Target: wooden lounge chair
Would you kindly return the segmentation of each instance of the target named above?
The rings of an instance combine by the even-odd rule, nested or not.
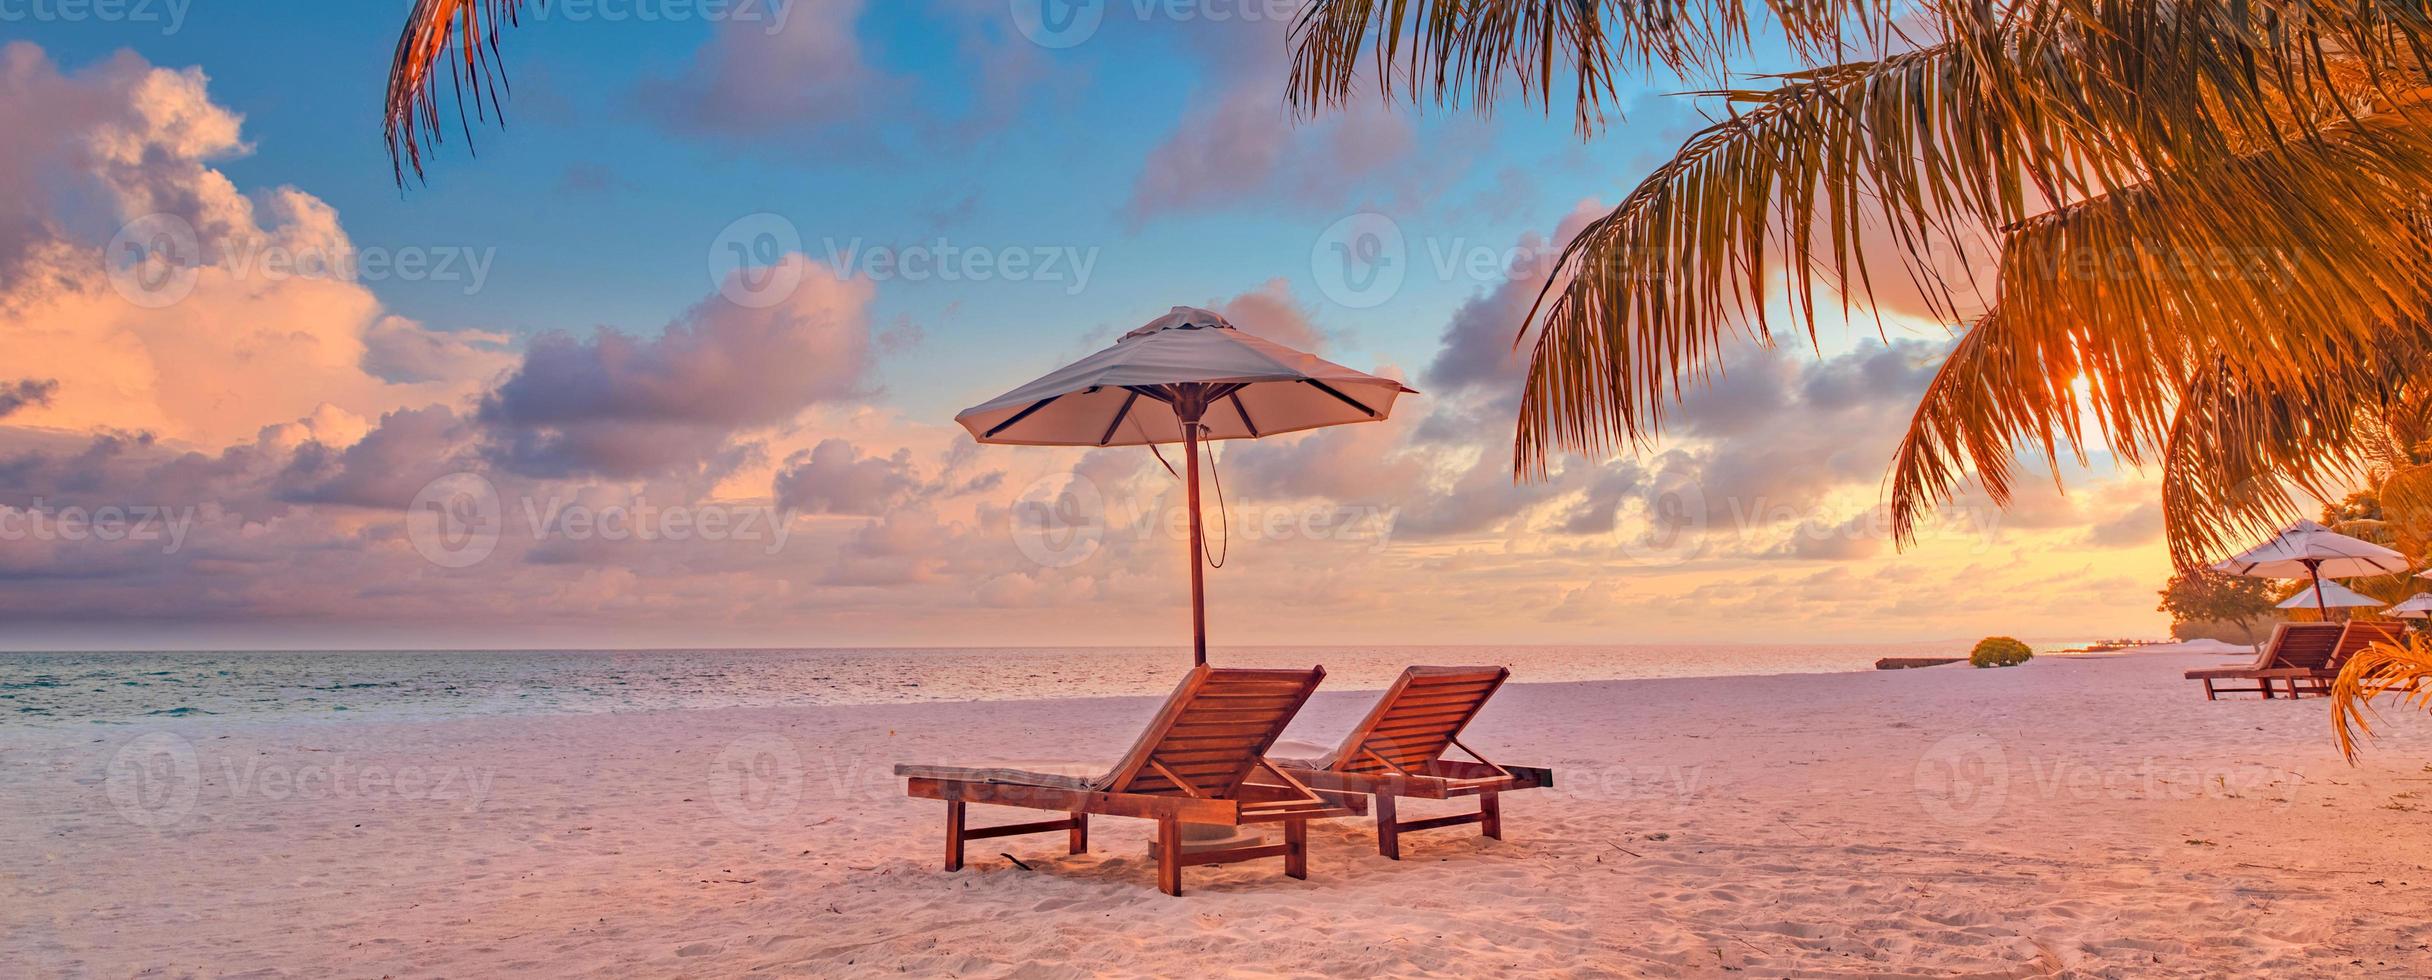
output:
[[[1265,753],[1323,678],[1324,669],[1294,670],[1217,669],[1200,665],[1183,680],[1137,742],[1107,775],[1094,779],[1007,770],[898,765],[894,772],[908,778],[907,795],[946,802],[945,870],[960,870],[967,840],[1059,831],[1068,832],[1070,854],[1086,853],[1089,815],[1134,817],[1157,821],[1156,853],[1161,891],[1180,896],[1182,867],[1282,856],[1288,877],[1306,879],[1306,827],[1308,820],[1364,813],[1365,802],[1339,793],[1315,791],[1265,761]],[[1283,843],[1183,853],[1179,825],[1186,823],[1232,825],[1283,823]],[[973,803],[1056,811],[1067,814],[1063,819],[974,829],[965,825],[965,806]]]
[[[2405,630],[2402,624],[2385,621],[2351,620],[2346,623],[2338,641],[2323,664],[2312,666],[2289,665],[2261,672],[2267,685],[2275,681],[2285,681],[2291,698],[2307,694],[2328,695],[2331,684],[2350,658],[2377,643],[2402,644]]]
[[[1505,667],[1412,667],[1407,669],[1333,754],[1318,760],[1274,760],[1286,772],[1314,788],[1372,795],[1380,854],[1398,861],[1401,832],[1477,823],[1483,836],[1501,840],[1499,794],[1508,791],[1553,785],[1549,769],[1497,765],[1460,742],[1458,736],[1510,674]],[[1477,796],[1478,812],[1407,821],[1396,819],[1396,798],[1443,799]],[[1442,758],[1449,748],[1458,748],[1475,760],[1466,762]]]
[[[2253,663],[2242,666],[2193,669],[2184,673],[2186,679],[2203,681],[2207,700],[2216,700],[2220,693],[2258,693],[2267,699],[2276,697],[2275,685],[2283,681],[2290,682],[2292,697],[2296,696],[2294,679],[2307,676],[2328,664],[2339,645],[2345,628],[2335,623],[2281,623]],[[2223,686],[2227,681],[2255,681],[2257,686]]]

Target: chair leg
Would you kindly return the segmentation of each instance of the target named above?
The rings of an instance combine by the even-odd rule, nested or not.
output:
[[[944,870],[951,872],[962,870],[964,861],[964,840],[966,804],[958,800],[947,800],[945,844],[946,851]]]
[[[2208,702],[2217,700],[2217,694],[2213,680],[2206,678],[2203,683]]]
[[[1182,893],[1181,882],[1182,862],[1180,820],[1171,816],[1162,816],[1158,818],[1157,832],[1158,876],[1160,890],[1171,896],[1179,897]]]
[[[1069,853],[1076,855],[1088,853],[1088,814],[1084,812],[1074,812],[1070,814],[1073,824],[1069,831]]]
[[[1489,839],[1502,840],[1502,834],[1499,792],[1494,790],[1485,790],[1480,793],[1480,814],[1481,834]]]
[[[1399,831],[1395,799],[1390,793],[1379,793],[1373,796],[1379,853],[1389,859],[1400,861],[1398,837]]]
[[[1292,879],[1306,880],[1308,876],[1307,865],[1307,820],[1303,818],[1286,820],[1284,834],[1286,875]]]

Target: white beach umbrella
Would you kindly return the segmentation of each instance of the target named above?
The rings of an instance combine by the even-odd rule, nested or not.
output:
[[[980,443],[1106,447],[1180,442],[1186,447],[1195,663],[1206,663],[1203,572],[1204,540],[1200,511],[1198,444],[1205,440],[1253,438],[1326,426],[1386,420],[1399,396],[1417,392],[1393,380],[1366,374],[1243,332],[1212,311],[1178,306],[1098,352],[955,416]]]
[[[2325,581],[2309,587],[2279,603],[2277,608],[2288,609],[2299,609],[2309,605],[2325,610],[2330,607],[2348,608],[2359,607],[2375,607],[2383,605],[2382,601],[2356,592],[2335,582]]]
[[[2411,563],[2395,550],[2332,531],[2315,521],[2300,520],[2265,543],[2213,566],[2215,570],[2234,575],[2274,578],[2308,578],[2318,587],[2324,579],[2389,574],[2405,570]],[[2327,616],[2327,602],[2316,605]]]
[[[2405,600],[2383,611],[2387,614],[2401,618],[2425,618],[2432,615],[2432,592],[2419,592]]]

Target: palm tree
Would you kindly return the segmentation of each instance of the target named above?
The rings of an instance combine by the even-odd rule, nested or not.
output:
[[[1766,1],[1771,20],[1806,67],[1762,79],[1770,88],[1730,87],[1755,30],[1738,3],[1625,0],[1314,0],[1297,25],[1291,98],[1308,112],[1342,104],[1371,84],[1382,97],[1492,106],[1507,86],[1536,106],[1572,98],[1583,133],[1601,123],[1620,74],[1657,67],[1699,81],[1730,108],[1568,244],[1514,343],[1532,345],[1515,446],[1516,471],[1541,476],[1555,451],[1603,455],[1658,439],[1669,407],[1721,365],[1725,345],[1813,334],[1822,307],[1864,307],[1877,277],[1907,275],[1957,323],[1965,289],[1990,286],[1989,308],[1971,320],[1930,386],[1891,465],[1891,506],[1901,540],[1972,475],[1996,502],[2007,502],[2024,452],[2051,462],[2103,445],[2131,464],[2170,459],[2173,428],[2209,430],[2218,446],[2273,445],[2275,436],[2347,424],[2341,395],[2375,385],[2383,349],[2432,350],[2423,316],[2432,293],[2432,110],[2425,56],[2432,20],[2421,0],[2329,4],[2313,0],[1925,0],[1914,8],[1872,0]],[[2272,501],[2254,496],[2244,508],[2182,507],[2171,526],[2181,554],[2247,528]],[[2219,377],[2252,389],[2317,395],[2280,401],[2290,416],[2224,410]],[[1984,241],[1999,251],[1987,284],[1948,281],[1936,261]],[[1871,227],[1894,244],[1871,251],[1859,243]],[[2254,459],[2271,475],[2289,459]],[[1767,307],[1786,301],[1789,324]]]

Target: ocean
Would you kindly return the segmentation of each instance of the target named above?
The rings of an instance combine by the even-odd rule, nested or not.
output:
[[[146,724],[170,718],[349,721],[714,708],[1161,695],[1189,664],[1183,648],[1049,648],[291,652],[116,652],[0,653],[0,728]],[[1329,690],[1381,689],[1407,664],[1501,664],[1514,668],[1514,683],[1866,670],[1877,657],[1963,654],[1962,644],[1672,645],[1439,647],[1254,647],[1215,650],[1210,660],[1221,666],[1326,666]]]

